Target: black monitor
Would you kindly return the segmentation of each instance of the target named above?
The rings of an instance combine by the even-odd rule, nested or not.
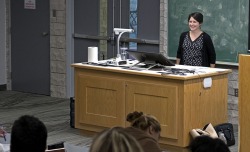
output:
[[[146,52],[142,52],[134,50],[132,50],[128,49],[127,51],[126,49],[126,52],[137,60],[141,63],[148,64],[158,64],[166,66],[174,66],[175,64],[166,57],[163,55],[158,53]]]

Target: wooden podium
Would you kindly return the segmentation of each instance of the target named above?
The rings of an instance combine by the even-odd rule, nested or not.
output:
[[[250,97],[249,99],[250,91],[250,55],[240,55],[239,58],[239,99],[238,97],[239,105],[239,152],[249,152],[250,134]]]
[[[228,74],[232,70],[222,70],[198,74],[193,74],[188,76],[168,75],[161,75],[160,73],[149,71],[146,72],[133,70],[127,70],[117,67],[107,67],[87,65],[85,64],[77,63],[73,65],[75,73],[75,127],[80,129],[97,132],[114,126],[129,126],[125,119],[127,114],[134,111],[139,111],[156,116],[160,123],[162,129],[160,143],[163,144],[184,147],[188,146],[191,139],[189,131],[194,128],[202,128],[205,124],[210,123],[216,125],[220,123],[227,122],[227,106]],[[208,77],[212,77],[212,87],[208,88],[203,88],[203,80]]]

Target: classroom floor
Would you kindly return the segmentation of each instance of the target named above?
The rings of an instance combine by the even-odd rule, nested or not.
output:
[[[29,115],[33,115],[38,118],[44,122],[48,130],[48,136],[47,143],[48,145],[57,143],[63,141],[70,144],[78,146],[89,146],[95,133],[86,132],[76,129],[70,127],[70,100],[68,99],[56,98],[47,96],[28,93],[25,93],[13,91],[0,91],[0,126],[2,125],[9,133],[13,123],[19,116],[27,114]],[[168,146],[163,146],[163,149],[168,152],[183,152],[188,151],[187,149]],[[230,147],[231,152],[238,152],[238,129],[236,124],[234,130],[236,141],[236,145]]]

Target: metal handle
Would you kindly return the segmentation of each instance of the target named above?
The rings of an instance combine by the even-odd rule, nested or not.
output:
[[[49,32],[42,32],[42,36],[46,36],[49,35]]]

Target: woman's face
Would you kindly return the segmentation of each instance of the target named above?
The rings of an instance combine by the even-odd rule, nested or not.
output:
[[[200,29],[201,24],[192,17],[191,17],[189,21],[189,27],[191,31],[194,31]]]

